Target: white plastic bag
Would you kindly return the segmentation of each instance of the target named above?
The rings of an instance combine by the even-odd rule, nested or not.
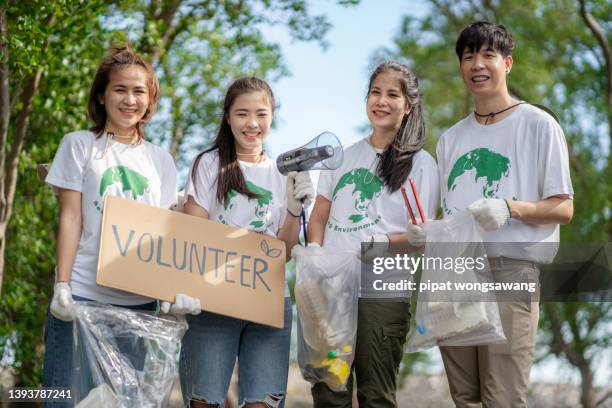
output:
[[[153,312],[137,311],[95,302],[77,301],[76,306],[76,315],[74,331],[73,372],[73,383],[74,395],[77,408],[105,406],[116,408],[139,407],[161,408],[166,406],[177,371],[177,363],[180,350],[181,339],[188,327],[184,320],[171,315],[155,316]]]
[[[485,296],[481,297],[463,294],[455,290],[450,290],[443,294],[434,294],[427,289],[418,293],[415,317],[416,324],[409,334],[407,352],[419,352],[438,345],[447,346],[480,345],[502,343],[506,341],[499,314],[499,309],[496,301],[485,301]],[[471,283],[492,281],[480,227],[467,210],[452,217],[437,221],[428,221],[425,225],[427,236],[427,242],[425,248],[425,260],[420,283],[433,282],[450,282],[453,288],[456,282]],[[481,259],[484,269],[462,267],[460,273],[442,268],[431,259]]]
[[[319,247],[301,248],[302,255],[296,260],[296,276],[295,295],[298,314],[298,361],[303,378],[313,383],[324,382],[333,390],[345,390],[348,377],[353,360],[357,327],[357,310],[360,285],[360,263],[354,251],[333,250]]]

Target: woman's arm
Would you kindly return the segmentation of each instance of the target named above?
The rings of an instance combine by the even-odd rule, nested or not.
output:
[[[308,231],[309,241],[315,243],[322,245],[324,237],[325,227],[329,217],[331,206],[331,201],[319,194],[316,198],[315,204],[309,220]]]
[[[295,217],[290,213],[288,211],[285,220],[282,226],[277,235],[277,238],[285,242],[286,248],[286,261],[289,261],[291,258],[291,251],[294,246],[298,244],[299,236],[299,217]]]
[[[185,202],[183,212],[186,214],[195,216],[206,219],[209,219],[209,215],[206,209],[197,204],[193,197],[191,195],[187,195],[187,198]]]
[[[59,188],[60,217],[56,245],[56,260],[57,274],[56,278],[57,282],[70,282],[72,269],[78,248],[82,229],[82,192]]]

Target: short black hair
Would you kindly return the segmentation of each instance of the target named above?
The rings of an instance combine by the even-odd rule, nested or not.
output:
[[[460,61],[466,48],[470,52],[477,52],[484,45],[492,48],[506,57],[511,55],[514,47],[514,41],[511,35],[503,25],[496,25],[486,21],[480,21],[471,24],[464,28],[457,40],[456,47],[456,53]]]

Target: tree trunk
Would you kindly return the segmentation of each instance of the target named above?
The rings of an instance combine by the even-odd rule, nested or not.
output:
[[[593,378],[592,373],[588,364],[580,366],[579,368],[582,380],[581,383],[581,403],[583,408],[595,408],[596,406],[595,392],[593,386]]]

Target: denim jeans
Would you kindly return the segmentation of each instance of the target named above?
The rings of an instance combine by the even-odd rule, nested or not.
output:
[[[183,339],[180,364],[180,377],[184,401],[187,406],[191,399],[203,401],[222,407],[227,394],[234,366],[237,358],[239,363],[239,405],[250,402],[266,402],[268,406],[283,408],[287,383],[292,316],[290,298],[285,298],[284,311],[284,328],[280,329],[204,311],[196,316],[187,315],[189,329]]]
[[[44,334],[45,346],[45,351],[43,367],[42,384],[43,387],[66,388],[72,388],[73,384],[73,376],[74,360],[73,356],[74,346],[73,339],[74,322],[68,322],[55,318],[51,313],[48,307]],[[155,310],[156,302],[152,302],[147,304],[131,306],[127,306],[115,305],[135,310]],[[45,407],[61,408],[74,406],[74,400],[69,402],[46,402]],[[88,299],[73,295],[74,301],[87,301]],[[80,384],[87,383],[87,379],[81,378],[79,380]]]

